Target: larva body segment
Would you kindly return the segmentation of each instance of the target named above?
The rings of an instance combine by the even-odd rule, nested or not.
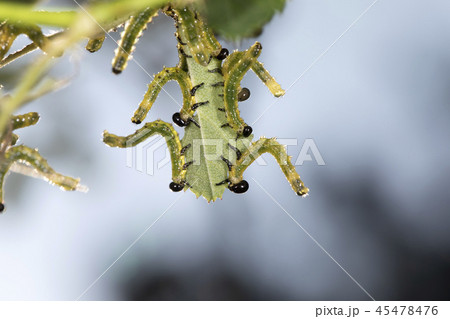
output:
[[[280,97],[284,95],[286,93],[285,92],[281,87],[269,73],[264,67],[262,63],[258,61],[254,61],[256,62],[252,65],[252,69],[254,72],[269,89],[272,94],[276,97]]]
[[[212,56],[212,53],[208,46],[208,43],[204,39],[204,31],[200,29],[200,24],[194,12],[185,8],[180,9],[173,9],[174,14],[173,17],[178,21],[177,26],[177,30],[178,36],[181,40],[180,44],[188,46],[191,52],[185,54],[193,56],[197,63],[203,66],[207,66]]]
[[[9,127],[9,131],[4,133],[1,137],[2,151],[0,154],[0,214],[5,208],[3,197],[3,188],[6,175],[10,170],[13,164],[18,163],[24,164],[34,169],[35,175],[42,178],[52,184],[58,186],[62,189],[68,191],[73,191],[79,189],[81,186],[78,179],[63,175],[58,173],[51,168],[45,159],[39,153],[36,149],[33,149],[24,145],[15,146],[19,136],[11,132],[14,130],[34,125],[39,121],[39,114],[35,112],[31,112],[21,115],[11,117],[11,124]]]
[[[305,187],[294,167],[286,151],[286,148],[274,139],[262,138],[251,144],[249,148],[243,153],[241,157],[232,168],[230,171],[230,175],[229,179],[232,187],[233,185],[237,185],[242,182],[244,172],[258,157],[265,153],[269,153],[274,156],[284,174],[291,185],[292,189],[300,196],[304,196],[308,193],[309,189]]]
[[[11,146],[17,145],[16,144],[19,138],[19,136],[13,133],[11,137]]]
[[[182,50],[182,45],[178,43],[177,46],[179,61],[177,68],[178,68],[186,72],[188,71],[188,69],[186,57],[183,53],[184,53],[183,48]]]
[[[245,52],[235,51],[234,51],[224,60],[222,68],[224,73],[224,74],[228,74],[233,66],[241,59],[244,53]]]
[[[30,40],[34,42],[40,49],[45,49],[45,45],[47,44],[47,39],[42,32],[40,27],[36,26],[28,26],[8,23],[8,21],[0,21],[0,61],[5,57],[14,41],[19,35],[24,34],[28,36]]]
[[[240,82],[242,81],[243,77],[254,63],[260,54],[262,47],[260,43],[256,42],[253,46],[246,51],[237,61],[233,61],[226,73],[225,78],[224,90],[225,98],[225,108],[228,121],[233,128],[240,134],[244,134],[244,129],[248,126],[240,116],[238,106],[238,95],[240,91]]]
[[[112,63],[113,67],[112,69],[115,74],[119,74],[125,69],[130,58],[135,48],[135,45],[139,39],[146,27],[148,23],[150,23],[154,16],[156,16],[159,10],[149,8],[137,14],[129,19],[126,24],[120,40],[118,48],[116,49],[115,56]]]
[[[22,114],[24,115],[13,116],[11,120],[12,124],[12,130],[14,130],[22,128],[29,126],[34,125],[39,121],[40,117],[38,113],[36,112],[29,112],[31,113]]]
[[[140,124],[145,118],[147,114],[156,100],[162,88],[167,82],[172,80],[177,82],[180,86],[183,97],[183,107],[181,113],[182,117],[186,122],[191,117],[194,112],[190,109],[193,103],[193,99],[190,93],[192,85],[188,73],[177,67],[173,68],[165,68],[154,77],[154,79],[149,86],[142,102],[132,118],[132,123]]]
[[[221,52],[222,48],[221,44],[218,42],[214,35],[212,31],[204,21],[200,18],[198,18],[197,21],[197,29],[201,34],[203,39],[205,39],[206,46],[207,46],[209,50],[211,55],[215,57]]]
[[[96,52],[101,49],[105,40],[106,34],[104,33],[102,34],[97,36],[90,39],[89,40],[86,46],[86,50],[92,53]]]
[[[185,163],[184,156],[180,156],[181,151],[182,149],[180,140],[178,134],[174,129],[172,125],[160,120],[158,120],[153,122],[147,123],[133,134],[123,137],[111,134],[106,131],[103,134],[103,139],[104,143],[112,147],[126,148],[135,146],[154,135],[160,135],[165,138],[170,154],[172,165],[172,178],[174,183],[185,186],[185,177],[186,171],[183,167]]]
[[[11,25],[7,24],[6,21],[2,21],[4,22],[0,22],[0,60],[2,60],[10,48],[17,36],[14,32]]]
[[[276,81],[264,67],[262,63],[257,60],[255,60],[251,67],[252,70],[261,80],[268,88],[272,94],[276,97],[280,97],[284,95],[285,91],[281,87]],[[244,54],[244,52],[240,52],[236,51],[237,52],[233,52],[225,62],[223,67],[226,74],[231,66],[235,65],[242,57]]]
[[[64,190],[69,191],[75,191],[79,184],[79,179],[68,177],[60,174],[56,172],[50,167],[45,159],[40,155],[36,149],[33,149],[23,145],[19,145],[10,148],[5,155],[5,160],[4,165],[9,167],[15,162],[23,162],[33,167],[47,179],[51,183],[58,186]],[[0,179],[2,183],[4,178],[3,169],[0,174]]]

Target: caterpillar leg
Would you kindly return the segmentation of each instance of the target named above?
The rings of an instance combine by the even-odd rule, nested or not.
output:
[[[181,89],[183,97],[183,104],[182,109],[180,112],[180,117],[183,121],[187,121],[192,116],[194,112],[191,108],[193,98],[190,93],[192,86],[188,73],[174,66],[173,68],[165,68],[154,77],[154,79],[149,86],[148,90],[138,108],[131,119],[133,123],[139,124],[144,120],[164,85],[171,80],[177,81]]]
[[[240,90],[240,83],[245,75],[254,63],[255,63],[261,52],[262,47],[260,43],[256,42],[254,45],[240,55],[238,54],[233,54],[229,56],[230,61],[227,65],[227,71],[224,75],[225,80],[224,87],[225,96],[224,97],[226,114],[227,116],[228,122],[238,133],[238,135],[242,135],[247,138],[252,132],[252,128],[246,124],[240,116],[238,105],[238,97]]]
[[[290,156],[287,155],[285,147],[274,139],[261,138],[261,139],[250,145],[250,147],[244,152],[239,160],[237,160],[236,164],[231,167],[229,174],[229,189],[234,192],[239,193],[245,192],[248,188],[248,183],[243,178],[243,173],[258,157],[265,153],[269,153],[274,156],[280,167],[296,194],[300,196],[304,196],[308,194],[309,190],[303,183],[291,162]]]
[[[75,191],[79,185],[79,180],[71,177],[65,176],[56,172],[50,167],[45,159],[39,154],[37,150],[21,145],[12,147],[7,150],[0,166],[0,211],[4,210],[3,193],[3,186],[5,177],[12,164],[16,162],[23,162],[29,165],[35,169],[39,175],[52,184],[56,185],[67,191]]]
[[[111,134],[106,131],[103,134],[103,139],[104,143],[112,147],[116,147],[123,148],[132,147],[144,141],[148,138],[154,135],[160,135],[164,137],[167,143],[171,158],[172,168],[172,178],[173,182],[170,184],[170,188],[174,191],[181,191],[186,185],[185,177],[186,173],[185,167],[185,158],[182,154],[182,146],[178,134],[174,129],[172,125],[160,120],[147,123],[141,128],[132,134],[124,137]]]
[[[132,17],[128,20],[122,33],[120,42],[118,47],[115,52],[115,56],[112,63],[112,70],[115,74],[119,74],[125,69],[137,42],[142,33],[145,29],[148,23],[150,23],[153,17],[157,15],[158,9],[149,9],[149,8],[145,10]]]

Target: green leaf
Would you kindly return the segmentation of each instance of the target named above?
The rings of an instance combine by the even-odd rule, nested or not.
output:
[[[219,111],[218,108],[224,106],[223,98],[217,94],[223,93],[223,87],[213,88],[211,84],[223,81],[223,77],[217,73],[212,73],[208,72],[208,68],[213,69],[220,67],[221,61],[213,59],[207,68],[195,63],[193,58],[188,60],[191,79],[194,85],[205,83],[204,87],[198,91],[195,95],[197,102],[206,101],[210,101],[207,105],[199,107],[196,112],[195,121],[200,125],[200,129],[192,123],[186,128],[184,137],[181,142],[183,146],[191,144],[191,146],[186,153],[186,162],[194,161],[194,163],[188,167],[186,180],[192,187],[189,189],[198,196],[202,196],[208,201],[214,201],[218,198],[222,198],[222,195],[227,188],[227,184],[217,186],[216,184],[221,182],[228,178],[228,167],[220,157],[222,156],[234,164],[236,160],[236,153],[227,145],[229,143],[235,146],[237,133],[230,127],[221,127],[227,120],[224,112]],[[249,145],[253,136],[246,138],[239,138],[237,144],[238,149],[243,150]]]
[[[199,197],[202,196],[209,202],[221,198],[228,185],[228,184],[217,186],[216,184],[221,182],[228,178],[227,165],[220,158],[220,154],[233,163],[236,161],[236,154],[229,148],[228,143],[235,143],[236,133],[230,128],[224,129],[219,127],[221,123],[226,123],[226,117],[221,113],[212,108],[205,107],[195,116],[195,120],[202,126],[199,130],[194,124],[190,124],[185,131],[185,135],[182,140],[182,145],[192,145],[186,153],[186,162],[194,160],[193,164],[188,167],[186,181],[192,186],[190,190]],[[238,149],[244,150],[254,136],[248,138],[239,138],[237,145]]]
[[[238,40],[242,38],[256,36],[260,34],[264,25],[269,22],[276,13],[282,11],[287,0],[205,0],[198,5],[200,10],[207,19],[209,24],[216,33],[230,40]]]

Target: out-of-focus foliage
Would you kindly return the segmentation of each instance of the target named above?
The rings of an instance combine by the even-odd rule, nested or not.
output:
[[[32,4],[36,3],[41,0],[0,0],[0,2],[6,2],[6,3],[8,2],[13,3],[28,4]]]

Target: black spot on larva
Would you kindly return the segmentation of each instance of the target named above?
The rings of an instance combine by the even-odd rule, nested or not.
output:
[[[113,66],[112,71],[113,73],[117,75],[121,74],[122,70],[118,68],[114,67]]]
[[[141,124],[142,122],[140,120],[132,119],[132,122],[136,124]]]
[[[249,137],[252,133],[253,130],[252,129],[250,126],[245,126],[243,130],[243,136],[245,137]]]
[[[0,203],[0,213],[2,213],[4,211],[5,207],[6,206],[2,203]]]
[[[242,88],[242,89],[238,94],[238,101],[246,101],[250,96],[250,90],[247,88]]]
[[[222,49],[219,54],[218,54],[216,58],[219,60],[223,60],[229,55],[229,51],[225,48],[222,48]]]
[[[169,186],[170,189],[174,192],[179,192],[184,189],[184,185],[175,183],[176,182],[171,182]]]
[[[126,62],[126,59],[123,57],[118,57],[120,58],[116,61],[115,62],[112,69],[112,72],[117,75],[121,73],[124,66]]]
[[[249,189],[249,185],[247,181],[243,180],[242,181],[236,184],[232,185],[229,186],[229,189],[233,192],[239,194],[244,193]]]
[[[187,126],[188,123],[182,119],[180,113],[178,112],[173,114],[172,119],[175,124],[181,127],[183,127]]]

